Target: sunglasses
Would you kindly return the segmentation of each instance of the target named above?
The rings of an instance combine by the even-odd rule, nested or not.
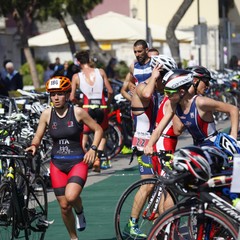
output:
[[[207,87],[211,84],[209,83],[210,81],[210,79],[204,78],[199,78],[200,81],[204,82]]]
[[[171,96],[179,91],[177,90],[164,89],[164,94],[170,97]]]
[[[57,95],[60,96],[64,96],[65,94],[65,92],[51,92],[50,95],[50,97],[53,97]]]

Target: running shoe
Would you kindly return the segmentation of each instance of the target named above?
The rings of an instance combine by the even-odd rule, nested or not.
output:
[[[130,148],[128,148],[128,147],[124,145],[121,151],[122,154],[132,154],[133,150]]]
[[[100,160],[97,156],[96,158],[92,168],[92,171],[96,172],[100,172],[101,170],[101,166],[100,168],[101,163],[100,165]]]
[[[131,220],[129,220],[129,221],[126,225],[124,229],[123,234],[130,237],[134,239],[146,239],[147,237],[147,235],[141,232],[141,231],[138,226],[138,224],[133,224]]]
[[[84,212],[83,212],[79,214],[76,214],[76,227],[78,231],[82,231],[85,230],[86,226],[86,222],[84,214]]]
[[[101,169],[107,169],[111,168],[111,165],[110,160],[105,160],[101,162]]]

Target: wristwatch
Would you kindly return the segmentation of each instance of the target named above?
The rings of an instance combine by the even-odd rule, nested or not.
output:
[[[92,145],[90,148],[95,151],[97,151],[97,146],[96,145]]]

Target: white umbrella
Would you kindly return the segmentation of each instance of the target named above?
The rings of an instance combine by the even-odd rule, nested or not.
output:
[[[88,20],[86,20],[86,24],[95,39],[100,42],[127,41],[131,41],[139,39],[145,39],[146,35],[146,22],[139,20],[120,14],[113,12],[108,12],[108,13],[97,16]],[[33,37],[28,40],[30,47],[40,47],[49,46],[60,45],[68,43],[68,40],[64,31],[61,27],[59,29],[44,33],[37,36]],[[166,29],[160,26],[150,24],[151,33],[153,41],[166,42]],[[75,24],[73,24],[68,26],[70,32],[72,36],[75,43],[82,43],[86,41],[81,34],[79,30]],[[176,35],[180,42],[191,42],[193,38],[191,34],[180,31],[176,31]]]

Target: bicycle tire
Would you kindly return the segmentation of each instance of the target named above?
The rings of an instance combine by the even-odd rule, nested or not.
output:
[[[0,240],[12,239],[16,238],[14,237],[19,234],[18,230],[17,229],[17,220],[15,208],[15,203],[13,202],[12,193],[12,188],[10,183],[6,182],[5,182],[0,185]]]
[[[123,140],[123,136],[121,128],[122,127],[118,124],[113,122],[109,122],[109,128],[107,131],[107,135],[106,150],[108,158],[111,159],[118,155],[122,149],[124,144]]]
[[[107,139],[105,147],[105,153],[109,160],[113,158],[118,154],[119,154],[123,146],[123,136],[120,129],[118,125],[112,122],[109,122],[109,125],[107,130],[106,131],[106,139]],[[93,137],[93,133],[90,133],[88,136],[88,140],[86,146],[87,150],[92,145]]]
[[[44,182],[44,179],[40,176],[36,176],[30,184],[26,200],[26,205],[28,221],[29,228],[28,229],[28,235],[26,239],[31,240],[40,239],[38,240],[43,240],[45,236],[45,233],[47,229],[47,226],[42,225],[42,227],[40,224],[41,220],[47,220],[48,212],[48,206],[47,193],[46,186]]]
[[[116,207],[114,217],[114,222],[116,238],[117,240],[128,239],[132,239],[132,237],[126,237],[126,236],[123,232],[124,228],[128,222],[130,216],[133,203],[134,199],[135,196],[140,187],[147,184],[151,184],[155,186],[160,186],[160,181],[156,178],[147,178],[149,179],[145,179],[139,180],[134,183],[124,191],[119,200]],[[140,217],[138,222],[139,228],[142,232],[147,233],[148,233],[151,227],[152,227],[153,221]],[[172,198],[174,203],[177,201],[177,198],[172,191],[168,190]],[[145,203],[144,210],[146,207],[147,203]],[[149,196],[150,200],[151,196]],[[139,215],[142,216],[142,214]]]
[[[16,158],[15,161],[15,180],[18,186],[19,185],[23,184],[21,182],[22,178],[20,178],[19,179],[18,174],[23,173],[24,176],[26,172],[26,166],[23,160],[20,159],[20,160]],[[20,149],[18,148],[12,147],[2,144],[0,144],[0,155],[22,155]],[[8,169],[8,167],[10,160],[6,157],[1,157],[1,182]]]
[[[192,229],[193,227],[188,225],[194,223],[193,218],[193,212],[191,206],[176,206],[169,210],[159,217],[152,227],[148,235],[148,240],[168,240],[183,239],[194,240],[197,238],[193,234]],[[213,230],[215,238],[224,239],[237,239],[238,233],[236,225],[223,214],[211,207],[204,210],[204,229],[210,220],[212,225],[215,229],[211,229],[210,228],[210,232]],[[205,239],[203,235],[201,239]],[[214,239],[212,238],[206,238],[209,239]]]

